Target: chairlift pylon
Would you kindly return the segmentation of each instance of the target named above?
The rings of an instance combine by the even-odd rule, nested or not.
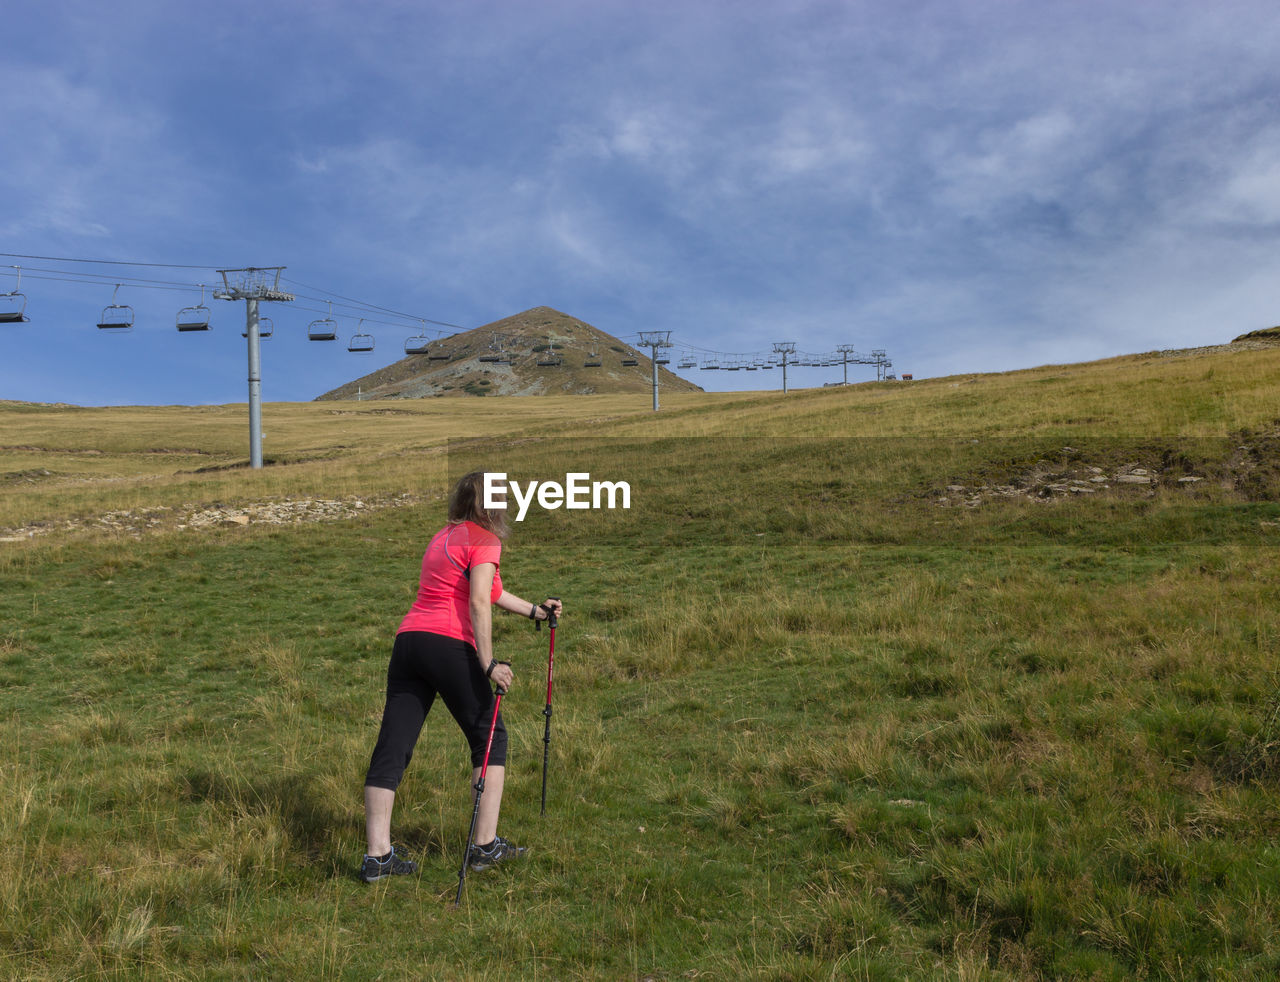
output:
[[[185,332],[206,331],[210,329],[210,309],[204,305],[204,296],[205,286],[201,284],[201,299],[200,304],[183,308],[178,312],[176,325],[178,332]]]
[[[363,353],[373,351],[375,339],[372,334],[360,333],[360,329],[363,323],[363,318],[358,323],[356,331],[349,340],[348,351],[354,353]]]
[[[332,303],[328,301],[328,317],[312,321],[308,328],[308,339],[314,341],[334,341],[337,337],[337,324],[332,318]]]
[[[13,267],[17,272],[17,281],[13,290],[4,294],[0,294],[0,323],[26,323],[29,319],[25,314],[27,299],[20,291],[21,267],[15,266]]]
[[[116,303],[119,288],[121,284],[116,284],[113,293],[111,304],[104,308],[97,324],[98,328],[108,330],[127,331],[132,328],[134,321],[134,311],[130,305]]]

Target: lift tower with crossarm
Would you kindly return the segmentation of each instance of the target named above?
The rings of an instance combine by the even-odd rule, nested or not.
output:
[[[250,448],[250,464],[255,470],[262,467],[261,393],[261,375],[259,317],[259,301],[290,302],[296,297],[279,289],[280,274],[285,267],[272,267],[258,268],[251,267],[231,270],[218,270],[224,281],[223,289],[214,291],[214,298],[228,300],[246,300],[246,336],[248,340],[248,369]]]
[[[659,411],[659,393],[658,370],[659,362],[658,349],[671,347],[670,336],[671,331],[649,331],[640,333],[640,345],[649,347],[651,352],[652,390],[653,411]]]

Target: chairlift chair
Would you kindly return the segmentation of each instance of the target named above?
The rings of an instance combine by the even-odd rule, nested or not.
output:
[[[428,360],[450,360],[451,354],[449,351],[437,347],[428,353]]]
[[[503,348],[498,339],[496,332],[492,337],[486,353],[479,356],[478,361],[482,363],[497,363],[501,361]]]
[[[209,331],[210,327],[210,310],[204,303],[204,294],[205,286],[201,284],[201,299],[200,304],[183,308],[178,312],[176,327],[179,332]]]
[[[354,353],[363,353],[373,351],[375,342],[373,335],[366,333],[360,333],[360,328],[363,323],[363,318],[358,323],[356,333],[354,333],[350,339],[348,347],[348,351]]]
[[[546,347],[542,349],[540,356],[536,359],[535,364],[540,367],[554,367],[562,364],[562,358],[556,351],[553,335],[548,335],[548,343]]]
[[[717,359],[706,359],[700,366],[700,370],[719,370],[721,366],[719,364]]]
[[[634,357],[622,357],[621,363],[623,367],[632,367],[638,365],[638,360]]]
[[[104,308],[97,324],[98,329],[125,331],[132,329],[134,321],[134,311],[130,305],[118,304],[116,300],[120,284],[116,284],[111,304]]]
[[[13,291],[0,295],[0,323],[23,323],[29,320],[25,314],[27,299],[20,291],[21,268],[16,266],[12,267],[17,271],[17,282]]]
[[[665,356],[658,356],[655,360],[655,364],[661,366],[670,364],[670,358]]]
[[[562,357],[557,353],[554,342],[553,337],[548,335],[548,344],[543,350],[540,356],[536,360],[535,364],[540,367],[554,367],[562,364]]]
[[[258,322],[258,333],[259,339],[265,339],[271,336],[273,332],[273,323],[270,317],[259,317]],[[241,332],[241,337],[248,338],[248,333],[247,329]]]
[[[583,368],[602,367],[602,360],[597,351],[592,351],[585,358]]]
[[[420,321],[422,328],[422,333],[410,337],[405,341],[404,350],[406,355],[415,354],[429,354],[429,339],[426,335],[427,325],[425,320]]]
[[[337,324],[332,318],[332,305],[330,301],[328,314],[325,318],[312,321],[308,327],[308,339],[312,341],[334,341],[337,337]]]
[[[691,358],[686,358],[679,361],[678,368],[682,370],[696,367],[696,362]]]

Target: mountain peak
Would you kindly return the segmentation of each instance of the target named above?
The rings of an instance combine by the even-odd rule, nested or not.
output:
[[[422,350],[317,397],[321,400],[353,399],[358,395],[370,399],[421,398],[454,395],[550,395],[643,392],[652,387],[650,358],[613,336],[577,318],[547,306],[538,306],[465,332],[431,342]],[[662,367],[660,358],[659,382],[664,390],[701,391],[699,387]]]

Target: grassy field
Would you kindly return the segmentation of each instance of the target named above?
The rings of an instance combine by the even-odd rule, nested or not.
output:
[[[667,396],[657,416],[636,396],[265,406],[267,468],[248,471],[245,407],[86,409],[0,403],[0,906],[0,978],[43,979],[1257,979],[1280,976],[1280,420],[1280,350],[1128,359],[1015,373],[789,393]],[[365,887],[354,875],[364,845],[360,784],[376,730],[391,634],[413,594],[422,545],[440,523],[449,477],[479,463],[527,481],[580,471],[633,486],[630,511],[537,512],[515,527],[503,557],[503,579],[516,593],[563,595],[547,816],[538,816],[547,640],[518,618],[498,618],[498,648],[519,673],[504,708],[513,743],[501,831],[532,850],[519,865],[469,877],[462,909],[450,910],[469,812],[465,755],[448,714],[432,713],[397,801],[395,839],[421,862],[420,875]]]

